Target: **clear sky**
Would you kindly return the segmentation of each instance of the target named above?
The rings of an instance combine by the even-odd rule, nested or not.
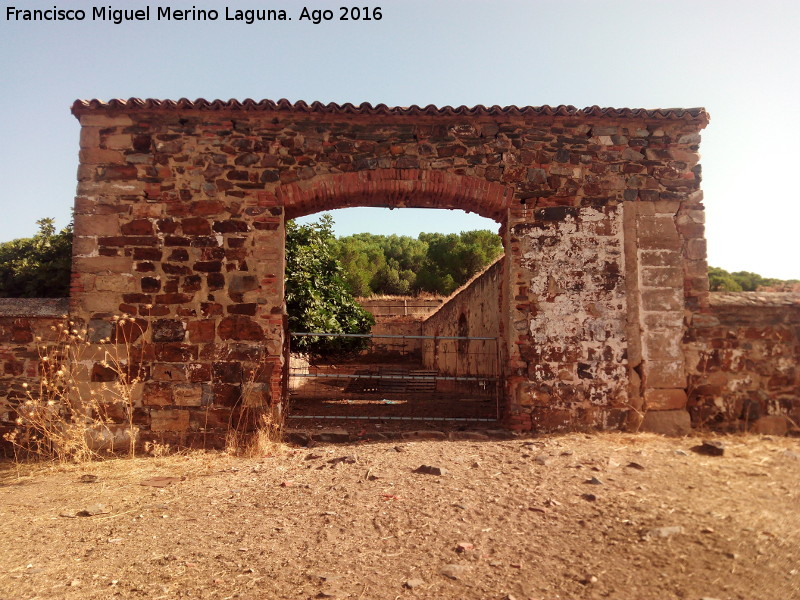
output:
[[[800,66],[800,2],[714,0],[690,1],[384,0],[359,6],[381,7],[381,21],[338,21],[340,2],[272,0],[90,2],[3,0],[0,18],[0,132],[2,195],[1,241],[33,234],[37,218],[53,216],[61,226],[68,222],[75,191],[79,127],[68,110],[75,99],[116,97],[278,99],[399,105],[558,105],[660,108],[705,106],[712,115],[701,144],[710,264],[782,278],[800,278],[800,196],[795,178],[800,165]],[[421,230],[460,231],[494,224],[460,216],[354,209],[336,216],[340,235],[361,231],[415,235]],[[115,23],[91,21],[91,7],[141,8],[216,8],[221,14],[217,22],[150,22]],[[81,8],[90,13],[84,22],[28,22],[8,20],[8,8],[53,8]],[[223,20],[227,9],[284,8],[293,21],[247,23]],[[298,20],[303,7],[334,10],[334,20],[317,24]]]

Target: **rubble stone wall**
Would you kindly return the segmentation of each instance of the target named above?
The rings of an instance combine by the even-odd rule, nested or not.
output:
[[[10,431],[17,417],[16,410],[20,403],[25,401],[29,392],[35,393],[39,382],[39,349],[43,345],[57,338],[55,327],[59,329],[65,325],[69,302],[65,299],[25,299],[0,299],[0,446],[2,446],[2,435]]]
[[[694,426],[728,430],[750,430],[781,434],[800,425],[800,294],[790,293],[743,292],[739,293],[712,293],[709,311],[694,315],[686,335],[685,346],[688,371],[688,407]]]
[[[142,101],[76,102],[72,110],[81,123],[79,180],[76,200],[71,315],[115,338],[109,319],[120,312],[134,317],[142,331],[139,359],[148,371],[138,423],[144,430],[179,439],[226,427],[243,404],[280,402],[285,387],[284,219],[349,206],[457,208],[499,221],[507,256],[499,296],[505,379],[503,411],[508,424],[516,429],[620,426],[629,410],[643,401],[651,410],[684,408],[685,388],[680,388],[682,357],[675,355],[683,332],[672,317],[704,308],[707,302],[698,145],[709,116],[702,110],[645,110],[556,107],[399,108],[272,102]]]

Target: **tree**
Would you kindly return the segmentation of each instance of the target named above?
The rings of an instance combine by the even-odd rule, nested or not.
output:
[[[0,297],[69,297],[72,245],[72,223],[57,233],[51,218],[45,218],[37,221],[40,230],[31,238],[22,238],[0,243]]]
[[[403,295],[418,292],[428,292],[447,295],[464,283],[499,256],[502,251],[502,243],[497,235],[487,230],[476,230],[459,234],[423,233],[416,239],[409,236],[357,234],[337,239],[337,252],[345,271],[344,277],[357,295],[364,296],[372,294],[392,294]]]
[[[764,277],[756,273],[744,271],[739,271],[731,273],[723,269],[716,267],[708,267],[710,291],[756,291],[760,289],[781,288],[791,289],[793,285],[800,283],[797,279],[785,280]]]
[[[335,239],[332,232],[333,220],[329,215],[323,215],[318,222],[300,226],[293,221],[286,222],[286,300],[290,332],[368,333],[374,323],[374,317],[357,303],[344,281],[342,268],[335,254]],[[292,350],[324,354],[351,352],[362,349],[366,344],[366,338],[329,337],[292,337]]]

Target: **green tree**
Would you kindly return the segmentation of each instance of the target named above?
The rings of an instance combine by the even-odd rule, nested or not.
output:
[[[502,253],[502,243],[497,235],[487,230],[477,230],[457,234],[425,233],[418,237],[429,245],[425,262],[417,277],[416,286],[418,290],[448,295],[465,283]]]
[[[286,301],[290,331],[300,332],[355,333],[368,333],[374,323],[374,317],[357,303],[344,281],[342,268],[335,253],[335,239],[332,232],[333,220],[329,215],[323,215],[318,222],[300,226],[293,221],[286,221]],[[365,338],[311,337],[292,337],[292,350],[324,354],[351,352],[362,349],[366,344]]]
[[[730,273],[723,269],[715,267],[708,267],[709,285],[710,291],[726,291],[737,292],[742,291],[742,286],[732,277]]]
[[[419,292],[428,292],[448,295],[499,256],[502,251],[502,243],[497,235],[487,230],[476,230],[459,234],[423,233],[416,239],[409,236],[357,234],[341,238],[337,241],[337,252],[345,271],[344,277],[357,295],[384,294],[404,295]]]
[[[0,297],[69,297],[72,245],[72,224],[57,232],[51,218],[45,218],[37,221],[40,230],[31,238],[22,238],[0,243]]]

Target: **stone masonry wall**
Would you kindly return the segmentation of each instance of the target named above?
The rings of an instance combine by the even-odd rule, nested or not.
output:
[[[421,349],[424,368],[435,369],[443,374],[500,376],[499,358],[501,327],[500,299],[504,257],[500,258],[455,292],[439,310],[427,318],[422,324],[422,336],[483,337],[496,338],[490,341],[472,340],[425,340]]]
[[[745,292],[741,293],[711,293],[710,307],[706,312],[694,315],[684,340],[689,377],[689,408],[693,426],[729,430],[749,430],[781,434],[800,425],[800,294],[784,293]]]
[[[2,436],[13,428],[16,417],[16,407],[26,399],[28,390],[33,391],[38,387],[39,375],[39,349],[42,344],[55,339],[57,333],[51,328],[64,326],[68,309],[67,299],[0,299],[0,446],[2,446]],[[27,391],[22,384],[28,384]]]
[[[704,110],[645,110],[556,107],[401,108],[273,102],[76,101],[72,111],[81,122],[81,159],[75,215],[74,262],[71,313],[101,334],[114,334],[109,319],[120,312],[134,317],[144,333],[138,357],[149,373],[138,415],[143,432],[186,439],[226,427],[243,404],[280,402],[285,386],[284,219],[347,206],[459,208],[499,221],[507,256],[500,293],[506,379],[504,413],[510,426],[521,429],[621,425],[627,409],[643,399],[652,407],[682,410],[678,375],[660,381],[657,372],[680,373],[680,358],[656,350],[677,348],[683,331],[670,319],[685,310],[688,316],[705,307],[702,234],[697,134],[709,120]]]

